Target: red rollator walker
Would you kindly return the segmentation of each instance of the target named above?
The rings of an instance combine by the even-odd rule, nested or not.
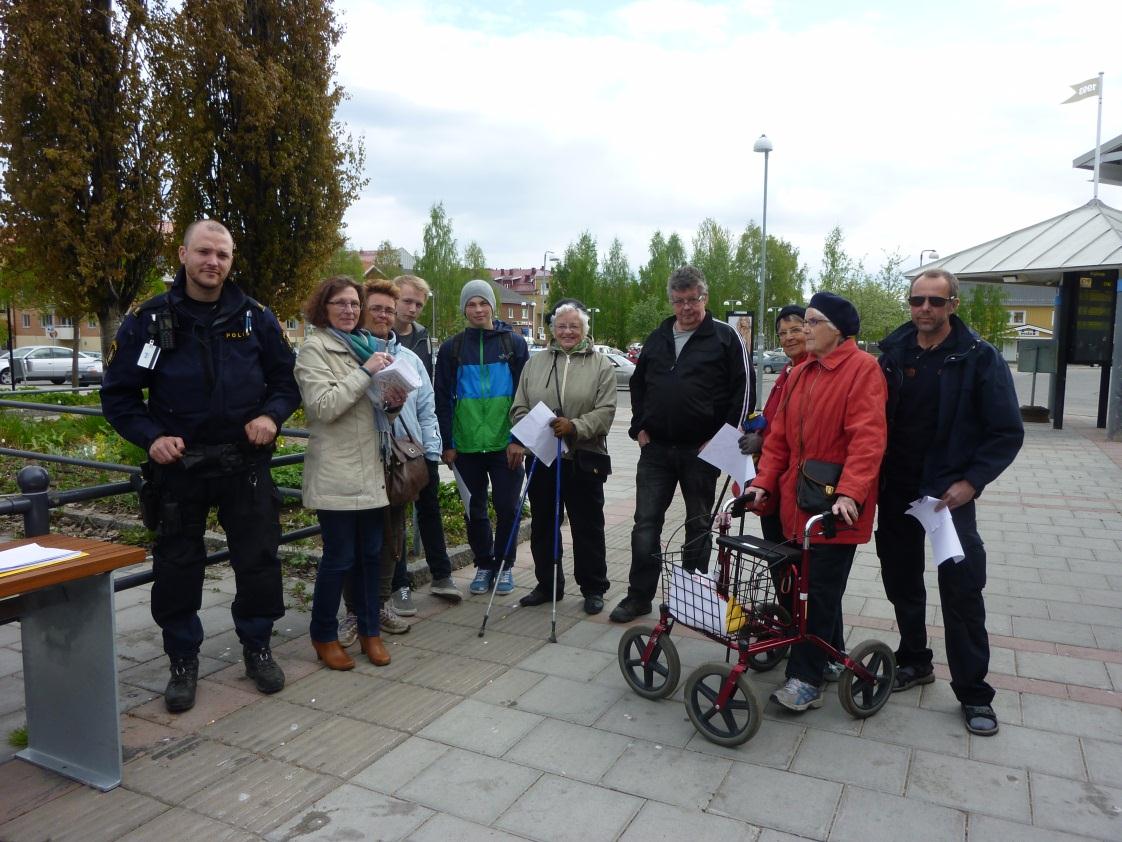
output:
[[[775,667],[795,643],[812,642],[845,668],[837,687],[842,707],[855,718],[867,718],[882,709],[892,692],[896,669],[892,648],[879,640],[864,641],[847,654],[836,649],[828,642],[807,632],[807,615],[811,537],[829,527],[828,515],[815,515],[807,521],[801,549],[747,535],[729,536],[734,498],[722,506],[714,519],[718,530],[716,577],[688,572],[680,565],[682,553],[662,553],[662,599],[657,625],[632,627],[620,638],[617,657],[625,680],[637,694],[649,699],[667,698],[675,691],[681,675],[680,659],[670,633],[678,622],[727,647],[726,663],[712,662],[700,666],[687,678],[684,695],[688,715],[697,730],[710,741],[725,746],[738,746],[754,736],[762,721],[762,706],[744,673],[749,669],[762,673]],[[737,656],[735,663],[729,663],[733,651]]]

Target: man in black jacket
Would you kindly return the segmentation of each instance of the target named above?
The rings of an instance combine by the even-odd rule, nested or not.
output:
[[[707,284],[700,270],[686,265],[670,275],[667,292],[675,315],[662,323],[645,341],[630,385],[633,414],[629,434],[641,447],[636,480],[637,491],[628,594],[609,615],[613,622],[627,622],[650,612],[659,579],[662,528],[677,485],[681,487],[686,509],[685,540],[682,565],[691,570],[707,571],[711,546],[709,528],[719,469],[697,458],[699,450],[726,422],[737,429],[755,404],[754,380],[748,355],[737,333],[725,323],[715,320],[706,308]]]
[[[231,607],[235,629],[242,644],[246,673],[262,693],[275,693],[284,687],[284,673],[271,655],[270,642],[273,622],[285,614],[279,558],[279,496],[270,475],[269,463],[278,429],[301,402],[293,371],[295,356],[275,315],[227,281],[235,249],[229,230],[214,220],[199,220],[188,227],[179,250],[181,266],[170,290],[134,308],[124,319],[108,356],[101,397],[105,417],[120,435],[149,453],[144,469],[148,483],[143,494],[146,525],[156,530],[151,611],[163,634],[163,645],[171,663],[171,677],[164,693],[169,712],[184,712],[194,705],[203,629],[199,617],[206,559],[203,537],[209,510],[215,506],[226,535],[238,589]]]
[[[901,640],[897,655],[896,691],[934,682],[931,649],[927,647],[923,526],[904,512],[913,500],[927,496],[940,499],[939,508],[949,508],[965,556],[962,561],[935,558],[952,690],[961,704],[967,730],[984,737],[998,732],[998,723],[991,704],[995,690],[985,681],[990,657],[983,594],[986,578],[986,553],[976,525],[975,498],[1015,459],[1023,440],[1023,427],[1009,367],[995,347],[977,337],[954,313],[958,305],[958,280],[946,270],[930,269],[914,279],[909,299],[912,319],[880,343],[881,365],[888,382],[888,445],[883,466],[876,541],[886,594],[894,606]]]

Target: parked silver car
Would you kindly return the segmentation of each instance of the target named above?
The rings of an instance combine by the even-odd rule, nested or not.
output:
[[[636,366],[622,354],[609,352],[604,354],[613,364],[615,371],[617,383],[617,389],[629,389],[631,378],[635,370]]]
[[[14,358],[17,381],[48,380],[57,385],[69,380],[72,374],[73,350],[62,346],[44,345],[18,347],[11,353]],[[101,360],[79,351],[78,369],[80,385],[102,381],[103,368]],[[11,364],[7,353],[0,355],[0,384],[11,386],[12,381]]]

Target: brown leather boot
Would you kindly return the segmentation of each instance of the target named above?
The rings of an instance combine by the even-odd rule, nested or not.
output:
[[[375,666],[383,666],[388,665],[391,661],[391,657],[382,640],[381,636],[377,636],[365,637],[359,634],[359,640],[363,651]]]
[[[317,653],[318,658],[323,661],[328,668],[335,670],[352,670],[355,666],[355,661],[347,654],[338,641],[322,642],[312,640],[313,647]]]

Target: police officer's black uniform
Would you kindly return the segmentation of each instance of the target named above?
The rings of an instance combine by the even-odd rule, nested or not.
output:
[[[164,649],[172,660],[174,678],[177,659],[195,660],[204,635],[199,617],[206,551],[203,538],[208,512],[214,505],[227,538],[238,589],[231,613],[248,662],[253,652],[268,652],[273,622],[285,614],[278,551],[279,537],[278,496],[267,464],[274,446],[256,447],[248,441],[244,425],[260,415],[270,416],[279,428],[301,401],[293,373],[295,356],[275,315],[226,280],[217,302],[198,302],[187,297],[185,270],[181,267],[170,290],[131,310],[122,323],[106,368],[101,395],[105,417],[122,436],[145,450],[160,436],[180,436],[187,447],[182,459],[168,466],[149,462],[144,469],[156,492],[151,500],[156,528],[152,613],[163,632]],[[150,368],[150,357],[161,344],[160,353]],[[148,389],[147,404],[141,390]]]

